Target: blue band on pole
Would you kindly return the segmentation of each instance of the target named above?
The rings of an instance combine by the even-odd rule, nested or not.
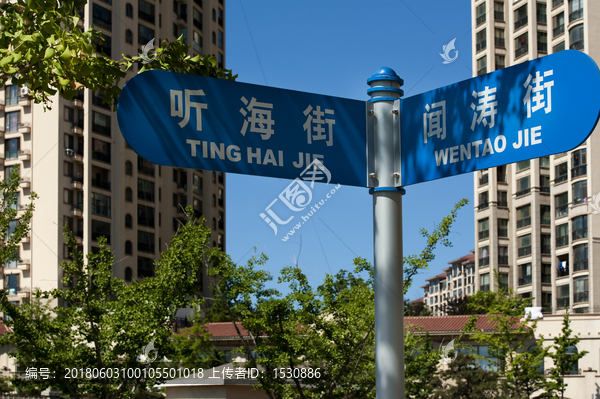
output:
[[[374,188],[370,188],[369,190],[369,194],[373,194],[375,192],[399,192],[403,195],[407,194],[406,193],[405,189],[402,187],[378,187]]]
[[[394,101],[399,100],[399,97],[378,97],[367,100],[370,102],[387,101]]]
[[[386,91],[398,93],[401,97],[404,93],[403,89],[393,87],[383,86],[375,86],[367,90],[367,94],[370,94],[374,92],[381,91]]]

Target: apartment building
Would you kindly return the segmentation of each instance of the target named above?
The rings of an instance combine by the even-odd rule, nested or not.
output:
[[[26,88],[8,84],[4,87],[0,116],[4,121],[2,161],[4,177],[16,166],[20,167],[20,205],[28,204],[31,192],[39,194],[31,226],[31,234],[20,243],[19,254],[22,261],[5,264],[3,278],[11,300],[16,304],[27,299],[35,287],[47,290],[61,286],[63,275],[60,262],[69,258],[61,226],[68,224],[85,254],[98,248],[97,238],[105,235],[116,259],[113,268],[113,276],[129,281],[153,275],[153,264],[185,218],[183,208],[190,204],[198,215],[203,215],[212,231],[212,245],[225,248],[225,173],[158,166],[140,158],[125,141],[119,130],[116,116],[102,101],[102,95],[86,89],[71,102],[54,95],[51,111],[44,112],[42,105],[33,103]],[[160,0],[91,0],[78,12],[81,17],[80,27],[86,30],[92,26],[104,32],[105,40],[97,45],[96,50],[114,58],[139,54],[142,46],[154,38],[156,44],[165,39],[172,41],[183,35],[193,54],[203,53],[216,55],[221,66],[225,65],[225,0],[164,1]],[[129,80],[138,70],[129,72]],[[208,289],[208,281],[204,280],[204,290]]]
[[[419,288],[424,288],[424,295],[423,300],[425,304],[434,316],[442,316],[447,315],[446,309],[449,301],[454,298],[459,298],[471,295],[475,293],[475,255],[472,253],[447,263],[451,266],[442,269],[443,273],[437,275],[433,277],[426,279],[427,283]]]
[[[591,198],[600,191],[600,171],[598,162],[600,150],[600,134],[596,131],[580,147],[568,152],[480,171],[474,174],[475,210],[476,290],[495,290],[498,284],[511,286],[521,297],[534,297],[534,306],[541,306],[545,312],[562,313],[568,310],[575,313],[586,313],[600,309],[599,283],[600,261],[599,217],[592,213]],[[588,0],[472,0],[472,46],[474,75],[479,75],[567,49],[583,51],[599,62],[600,56],[599,25],[595,23],[600,17],[600,2]]]

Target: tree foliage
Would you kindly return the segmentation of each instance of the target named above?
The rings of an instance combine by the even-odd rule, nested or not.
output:
[[[83,87],[104,93],[105,102],[111,105],[114,111],[121,89],[121,80],[127,76],[127,72],[134,64],[143,62],[142,56],[127,57],[123,56],[121,60],[114,60],[102,54],[97,54],[105,40],[102,33],[91,28],[84,32],[79,24],[80,19],[77,10],[83,10],[86,0],[18,0],[14,2],[6,2],[0,8],[0,84],[4,84],[11,78],[12,84],[29,87],[36,103],[43,103],[46,108],[50,108],[51,97],[57,93],[70,101]],[[214,57],[206,55],[191,57],[187,55],[190,46],[185,45],[181,36],[176,42],[164,40],[156,51],[157,59],[145,65],[141,70],[156,69],[234,80],[235,78],[230,71],[218,68]]]
[[[451,363],[447,369],[442,371],[439,376],[440,380],[436,386],[432,398],[437,399],[506,399],[498,390],[498,375],[496,372],[482,369],[478,365],[477,359],[470,355],[462,353],[458,353],[457,358]]]

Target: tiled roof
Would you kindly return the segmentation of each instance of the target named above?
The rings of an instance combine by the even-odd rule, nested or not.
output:
[[[428,279],[426,279],[426,281],[430,281],[438,279],[445,279],[447,278],[447,274],[446,273],[442,273]]]
[[[448,264],[463,263],[470,261],[474,261],[474,255],[472,254],[468,254],[470,255],[466,255],[452,261],[448,262]]]
[[[422,298],[419,298],[410,302],[411,303],[420,303],[424,302],[424,297],[420,297]]]
[[[430,286],[430,283],[426,283],[426,284],[419,287],[420,288],[426,288]]]
[[[404,319],[404,324],[405,328],[410,325],[408,329],[410,331],[414,331],[446,333],[458,333],[463,329],[471,316],[469,315],[458,315],[456,316],[428,316],[406,317]],[[479,330],[489,331],[493,330],[494,324],[488,317],[487,315],[480,315],[475,327]],[[515,329],[518,322],[518,319],[515,319]]]
[[[465,256],[464,257],[463,264],[469,263],[470,262],[474,262],[475,260],[475,256],[474,254],[470,254]]]
[[[208,323],[206,327],[207,331],[215,338],[222,338],[220,339],[229,338],[238,338],[238,334],[232,322],[216,322],[214,323]],[[248,332],[238,321],[237,325],[241,333],[244,337],[248,337]]]
[[[0,321],[0,335],[2,335],[8,332],[12,332],[11,331],[8,327],[4,325],[2,321]]]

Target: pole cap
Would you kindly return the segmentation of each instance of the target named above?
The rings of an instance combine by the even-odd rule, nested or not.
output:
[[[396,82],[401,86],[404,84],[404,81],[398,76],[394,70],[388,67],[382,67],[373,75],[366,81],[370,86],[372,82],[384,80]]]

